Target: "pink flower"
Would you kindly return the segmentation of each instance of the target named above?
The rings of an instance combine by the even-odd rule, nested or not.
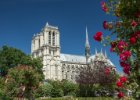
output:
[[[114,52],[115,51],[114,48],[110,48],[110,52]]]
[[[107,21],[104,21],[103,24],[103,28],[106,29],[108,28],[108,24]]]
[[[120,98],[124,97],[124,93],[123,92],[119,92],[118,95],[119,99]]]
[[[124,49],[125,48],[129,45],[128,44],[122,40],[120,41],[119,41],[117,46],[120,52],[122,52]]]
[[[116,84],[118,87],[122,87],[123,86],[122,83],[123,82],[117,81]]]
[[[106,4],[103,0],[101,3],[102,10],[105,12],[108,12],[108,9]]]
[[[92,37],[97,41],[101,41],[102,39],[102,32],[98,32]]]
[[[105,68],[105,74],[108,75],[110,74],[110,68],[106,67],[108,68]]]
[[[131,23],[131,26],[135,28],[137,25],[137,24],[134,19]]]
[[[136,38],[135,37],[131,37],[129,41],[130,41],[131,44],[135,44],[136,42]]]
[[[127,79],[125,76],[121,76],[123,77],[120,77],[120,81],[123,83],[124,83],[128,80]]]
[[[104,12],[108,12],[108,8],[106,7],[102,7],[102,9]]]

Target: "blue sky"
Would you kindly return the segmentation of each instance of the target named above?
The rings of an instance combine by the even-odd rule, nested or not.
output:
[[[114,19],[114,17],[110,15],[105,14],[101,9],[100,4],[100,0],[1,0],[0,3],[0,46],[4,45],[8,45],[22,50],[24,52],[28,54],[30,54],[31,48],[31,41],[33,34],[40,32],[40,31],[45,25],[47,21],[50,25],[58,26],[61,36],[60,35],[61,41],[61,52],[66,53],[82,55],[84,55],[85,47],[85,37],[86,25],[88,29],[88,30],[90,46],[91,46],[91,54],[95,54],[95,49],[96,47],[99,52],[101,48],[102,48],[107,51],[108,56],[111,60],[116,66],[118,70],[120,70],[119,59],[114,53],[110,53],[109,48],[110,47],[104,47],[99,43],[93,40],[93,35],[98,31],[102,31],[104,35],[107,35],[111,33],[109,31],[105,31],[102,26],[102,22],[105,20],[110,21]]]

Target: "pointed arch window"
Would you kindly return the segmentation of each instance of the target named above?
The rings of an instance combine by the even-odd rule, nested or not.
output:
[[[39,39],[39,42],[38,43],[40,49],[40,37]]]
[[[58,67],[59,66],[55,65],[55,77],[58,78]]]
[[[49,32],[49,36],[48,41],[49,41],[49,45],[51,45],[51,32]]]
[[[55,44],[55,32],[53,32],[53,42],[52,40],[53,43],[53,47]]]

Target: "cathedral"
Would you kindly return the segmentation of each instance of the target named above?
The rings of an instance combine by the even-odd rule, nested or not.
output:
[[[58,80],[66,79],[71,81],[75,81],[76,79],[76,75],[77,77],[79,73],[79,69],[82,68],[87,67],[87,65],[99,61],[105,62],[108,65],[115,69],[115,68],[112,62],[107,58],[107,54],[102,52],[102,50],[99,52],[98,53],[96,49],[95,52],[94,56],[90,54],[90,47],[88,39],[88,32],[86,27],[85,37],[86,35],[85,50],[85,56],[80,55],[76,55],[68,54],[61,53],[60,37],[60,33],[58,27],[49,25],[47,22],[46,24],[41,31],[37,34],[33,36],[31,46],[31,53],[34,58],[40,57],[42,59],[43,67],[43,71],[45,78],[45,80],[49,79]]]

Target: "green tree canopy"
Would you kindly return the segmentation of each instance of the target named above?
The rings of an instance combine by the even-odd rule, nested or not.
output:
[[[8,69],[12,68],[19,65],[25,65],[32,66],[35,70],[41,74],[41,78],[45,77],[43,75],[42,69],[43,65],[41,59],[37,58],[33,58],[29,55],[26,55],[25,53],[18,49],[12,47],[4,46],[1,48],[0,49],[0,76],[6,76],[8,72]]]
[[[4,47],[0,48],[0,74],[1,76],[5,76],[7,73],[8,69],[16,66],[19,64],[22,64],[21,60],[22,62],[21,58],[22,59],[26,56],[25,53],[22,52],[22,51],[15,48],[10,47],[6,46],[2,46]]]

